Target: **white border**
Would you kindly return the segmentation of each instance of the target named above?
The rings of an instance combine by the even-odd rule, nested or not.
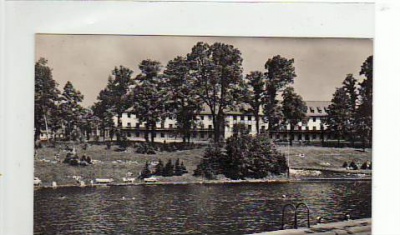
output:
[[[1,73],[6,79],[1,81],[0,138],[1,148],[0,171],[3,175],[0,179],[0,234],[33,234],[33,189],[32,185],[33,167],[32,151],[33,147],[33,97],[34,33],[121,34],[168,35],[286,36],[309,37],[346,37],[371,38],[374,34],[371,4],[349,3],[343,4],[309,3],[254,3],[172,2],[56,2],[45,1],[41,2],[5,2],[5,16],[0,11],[1,26],[5,26],[5,32],[0,39],[1,52],[4,52],[5,60],[1,61]],[[394,1],[381,1],[377,7],[377,23],[375,81],[375,132],[374,155],[374,193],[373,222],[374,234],[397,234],[398,217],[383,215],[395,207],[399,211],[399,190],[390,184],[383,184],[381,180],[400,179],[398,172],[400,158],[397,141],[396,119],[399,113],[397,94],[398,76],[398,63],[387,56],[399,57],[399,47],[395,41],[399,36],[399,27],[393,23],[399,21],[399,5]],[[396,138],[384,139],[388,130],[394,130]],[[392,156],[392,164],[387,164],[379,159],[388,157],[382,153]],[[375,174],[380,170],[393,172],[390,176]],[[386,206],[377,202],[378,198],[393,203]],[[386,115],[395,109],[397,115]],[[391,144],[392,148],[385,148],[386,141]],[[376,77],[382,77],[384,81],[377,81]]]

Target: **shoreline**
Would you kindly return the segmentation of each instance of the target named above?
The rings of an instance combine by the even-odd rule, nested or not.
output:
[[[352,178],[337,177],[335,178],[302,178],[294,179],[296,178],[286,179],[273,179],[259,180],[255,179],[241,180],[217,180],[197,181],[193,182],[183,181],[165,182],[161,181],[157,182],[147,182],[125,183],[117,183],[95,184],[90,184],[81,186],[77,184],[69,184],[53,186],[34,186],[34,190],[50,189],[65,188],[85,188],[92,187],[96,188],[100,187],[109,187],[144,186],[154,186],[161,185],[159,186],[170,185],[203,185],[240,184],[273,184],[296,183],[323,182],[329,182],[352,181],[372,181],[372,177]]]
[[[344,235],[351,234],[357,234],[364,235],[371,234],[372,230],[371,228],[372,220],[371,218],[363,218],[359,219],[344,221],[334,222],[314,225],[309,228],[290,229],[265,232],[249,234],[247,235],[302,235],[313,234],[317,235],[340,234]]]

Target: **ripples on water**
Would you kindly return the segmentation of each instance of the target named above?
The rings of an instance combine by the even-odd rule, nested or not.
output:
[[[282,207],[288,203],[296,203],[304,202],[310,207],[312,224],[315,224],[316,216],[323,216],[328,222],[340,220],[345,213],[350,213],[353,219],[371,217],[371,182],[338,182],[332,183],[322,182],[320,183],[262,184],[199,185],[187,185],[112,187],[96,188],[68,188],[37,190],[35,194],[34,224],[35,234],[188,234],[243,234],[275,230],[280,229]],[[298,215],[302,225],[306,225],[306,213]]]

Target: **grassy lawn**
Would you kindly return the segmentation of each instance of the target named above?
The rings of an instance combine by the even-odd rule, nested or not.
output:
[[[158,152],[154,155],[137,154],[134,147],[130,147],[124,152],[118,152],[114,150],[117,146],[112,146],[111,150],[106,150],[105,145],[91,145],[88,149],[83,150],[81,145],[75,145],[78,155],[81,156],[85,154],[95,160],[95,164],[86,167],[78,166],[72,166],[62,163],[68,151],[63,150],[63,144],[55,148],[44,147],[37,150],[37,155],[35,159],[35,176],[40,178],[45,185],[49,185],[52,181],[56,181],[58,185],[74,184],[76,183],[72,176],[81,176],[87,183],[91,180],[97,178],[113,178],[116,183],[121,183],[123,178],[129,172],[133,173],[133,177],[137,176],[144,166],[146,161],[155,162],[159,159],[163,159],[164,165],[170,158],[174,164],[177,158],[183,161],[189,173],[179,177],[161,177],[160,181],[169,182],[179,181],[186,182],[193,182],[203,180],[192,176],[194,170],[199,163],[204,153],[205,147],[197,149],[172,152]],[[353,160],[360,166],[364,162],[371,159],[371,151],[362,152],[349,148],[338,149],[336,148],[311,147],[303,147],[297,146],[289,148],[290,163],[290,167],[301,168],[321,168],[340,169],[344,161],[349,162]],[[279,146],[278,149],[287,155],[289,149],[284,146]],[[59,161],[56,161],[54,155],[59,152]],[[300,157],[299,154],[304,154],[304,157]]]

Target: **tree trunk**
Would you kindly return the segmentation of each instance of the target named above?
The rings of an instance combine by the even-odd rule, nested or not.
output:
[[[289,145],[292,146],[293,139],[291,138],[294,137],[293,131],[294,129],[294,125],[290,124],[290,132],[289,141]]]
[[[255,112],[255,115],[254,115],[256,119],[256,131],[257,135],[260,134],[259,120],[259,116],[257,111],[257,115]]]
[[[156,125],[154,122],[151,126],[151,143],[154,143],[155,137],[155,129]]]
[[[147,122],[145,125],[145,137],[144,135],[145,139],[145,142],[148,143],[149,142],[149,138],[148,133],[149,135],[149,125]]]

